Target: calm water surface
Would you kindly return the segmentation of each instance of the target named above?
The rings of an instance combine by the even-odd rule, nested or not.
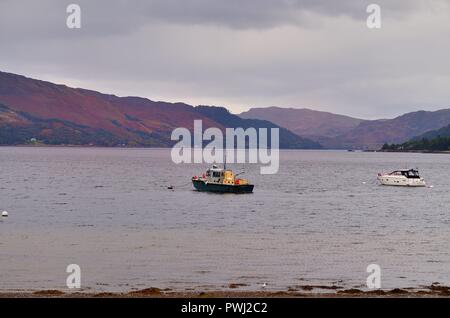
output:
[[[195,289],[207,290],[228,288],[229,283],[248,284],[241,289],[258,290],[265,281],[270,289],[278,290],[309,284],[363,288],[367,277],[366,266],[374,262],[382,267],[382,288],[418,287],[436,282],[450,286],[450,155],[431,154],[354,153],[335,151],[281,151],[280,173],[273,175],[260,175],[258,165],[245,165],[245,175],[256,185],[254,193],[249,195],[195,193],[189,183],[191,176],[200,174],[207,165],[174,165],[168,149],[33,148],[0,147],[0,210],[8,210],[10,217],[0,219],[0,290],[65,289],[67,264],[80,264],[82,272],[82,285],[85,290],[125,291],[153,286],[178,290]],[[399,188],[378,186],[375,181],[377,172],[406,167],[418,167],[432,188]],[[233,169],[238,172],[244,167],[234,164]],[[167,189],[168,184],[175,186],[173,191]]]

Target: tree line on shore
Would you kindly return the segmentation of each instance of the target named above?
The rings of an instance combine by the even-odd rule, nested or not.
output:
[[[438,151],[450,151],[450,137],[437,136],[432,138],[426,138],[414,139],[401,144],[391,144],[385,143],[381,150],[386,151],[431,151],[429,152]]]

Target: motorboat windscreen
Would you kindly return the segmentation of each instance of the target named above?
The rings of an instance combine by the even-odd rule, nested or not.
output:
[[[408,173],[406,174],[407,178],[411,178],[416,179],[420,178],[419,172],[416,170],[412,169],[406,172]]]

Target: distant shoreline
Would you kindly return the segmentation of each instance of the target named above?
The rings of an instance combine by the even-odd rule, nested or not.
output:
[[[154,147],[144,146],[113,146],[91,145],[59,145],[41,144],[37,145],[27,144],[21,144],[19,145],[0,145],[0,148],[14,147],[17,148],[91,148],[114,149],[172,149],[172,146],[163,147],[159,146]],[[329,149],[323,148],[319,149],[301,148],[279,148],[279,150],[288,151],[299,151],[297,150],[306,151],[338,151],[347,152],[347,149]],[[353,152],[363,152],[363,150],[356,150]],[[245,149],[248,150],[248,148]]]
[[[441,151],[423,150],[377,150],[377,152],[396,153],[416,153],[433,154],[450,154],[450,151]]]
[[[91,145],[62,145],[40,144],[21,144],[19,145],[0,145],[0,148],[14,147],[21,148],[91,148],[114,149],[171,149],[171,146],[164,147],[158,146],[159,147],[139,146],[113,146]],[[290,148],[278,148],[284,151],[288,150],[292,151],[296,151],[300,150],[305,151],[339,151],[356,152],[379,153],[412,153],[435,154],[450,154],[450,150],[448,151],[442,151],[420,150],[384,150],[380,149],[378,150],[348,149],[328,149],[326,148],[318,149]]]

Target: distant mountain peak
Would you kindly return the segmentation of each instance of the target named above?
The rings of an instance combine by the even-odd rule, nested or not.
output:
[[[312,137],[316,136],[327,137],[334,137],[344,133],[359,125],[364,120],[342,115],[332,114],[334,113],[313,110],[306,108],[284,108],[271,106],[267,108],[251,108],[249,111],[241,113],[239,116],[243,118],[251,118],[269,120],[300,135]]]
[[[302,108],[291,108],[270,107],[266,108],[253,108],[239,115],[243,118],[253,118],[269,120],[298,134],[319,142],[327,148],[347,148],[378,149],[385,143],[396,143],[403,142],[413,137],[434,129],[438,129],[450,124],[450,109],[444,109],[436,111],[427,111],[421,110],[404,114],[392,119],[366,120],[326,112],[318,111]]]

